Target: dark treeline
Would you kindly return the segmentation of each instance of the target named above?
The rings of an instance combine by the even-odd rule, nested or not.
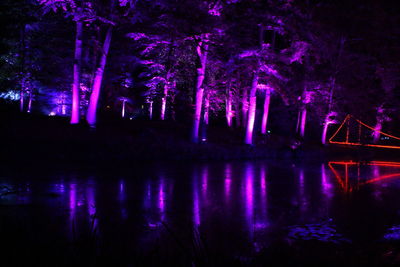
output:
[[[174,120],[192,125],[191,139],[194,143],[206,139],[206,131],[209,123],[244,129],[243,139],[246,144],[254,144],[253,135],[274,133],[303,139],[306,135],[326,144],[331,129],[329,125],[341,122],[348,113],[381,130],[395,134],[399,126],[400,66],[400,9],[396,1],[362,0],[351,1],[239,0],[39,0],[1,0],[0,17],[2,28],[0,40],[0,95],[3,101],[17,103],[21,111],[44,113],[48,115],[70,116],[71,124],[84,123],[94,126],[99,115],[112,111],[122,117],[134,119]],[[379,141],[379,131],[372,136],[374,143]]]

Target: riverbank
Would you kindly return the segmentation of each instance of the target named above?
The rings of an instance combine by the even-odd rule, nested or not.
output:
[[[189,142],[190,126],[169,121],[124,120],[114,119],[102,121],[95,130],[85,125],[70,125],[67,118],[14,113],[2,114],[3,129],[0,135],[0,140],[2,151],[0,158],[2,162],[27,163],[31,162],[74,163],[116,163],[127,164],[137,161],[170,160],[247,160],[251,159],[302,160],[311,160],[358,159],[362,160],[377,159],[400,159],[400,153],[392,150],[362,149],[352,149],[332,146],[324,147],[318,144],[306,143],[293,149],[293,140],[273,135],[255,137],[256,145],[250,146],[242,144],[243,130],[224,127],[209,127],[207,142],[196,144]]]

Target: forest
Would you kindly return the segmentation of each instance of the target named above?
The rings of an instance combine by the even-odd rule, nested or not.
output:
[[[188,126],[183,138],[194,143],[207,142],[207,133],[214,128],[230,129],[238,135],[241,143],[250,145],[268,142],[270,137],[275,135],[294,140],[326,144],[329,137],[348,113],[379,130],[395,134],[400,124],[399,109],[400,46],[399,7],[395,1],[361,0],[349,1],[287,0],[25,0],[2,0],[0,14],[2,28],[0,40],[0,100],[4,110],[67,118],[70,124],[88,125],[92,128],[109,118],[131,122],[151,120],[173,125],[177,123]],[[375,144],[380,140],[380,132],[374,131],[372,138]]]

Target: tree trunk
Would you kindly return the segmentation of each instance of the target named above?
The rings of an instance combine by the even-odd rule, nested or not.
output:
[[[262,134],[266,134],[267,132],[267,124],[269,112],[269,108],[271,95],[271,91],[270,88],[267,88],[265,92],[264,109],[262,120],[261,131]]]
[[[236,113],[235,119],[236,123],[236,127],[240,127],[241,125],[240,110],[240,102],[236,97],[235,100],[235,106],[234,104]]]
[[[253,134],[255,117],[256,109],[256,95],[258,83],[258,70],[254,72],[253,77],[252,85],[251,87],[249,99],[250,99],[249,103],[249,107],[246,132],[245,140],[245,144],[252,145],[253,143]]]
[[[125,112],[126,102],[124,99],[122,102],[122,110],[121,115],[123,119],[125,116]]]
[[[230,86],[229,86],[227,90],[226,101],[226,116],[228,128],[232,126],[232,119],[233,115],[232,108],[232,94]]]
[[[170,87],[171,87],[170,75],[168,72],[167,77],[167,82],[164,87],[163,96],[161,100],[162,100],[161,105],[160,119],[163,120],[165,120],[165,116],[166,110],[167,100]]]
[[[153,114],[153,101],[149,101],[149,119],[152,120]]]
[[[207,132],[209,121],[209,110],[210,102],[209,97],[209,92],[207,92],[205,96],[204,103],[204,110],[203,119],[203,123],[201,129],[202,127],[202,140],[203,142],[207,141]]]
[[[112,33],[112,26],[109,26],[109,27],[107,31],[105,40],[103,45],[103,49],[100,61],[99,67],[97,68],[95,77],[90,98],[89,105],[87,113],[87,122],[88,122],[90,126],[94,127],[96,123],[96,116],[97,108],[103,76],[109,50],[111,41]]]
[[[327,131],[330,123],[326,120],[328,119],[325,119],[325,123],[324,121],[322,136],[321,142],[324,146],[326,143],[326,141]]]
[[[247,88],[244,88],[243,94],[242,97],[242,102],[241,100],[242,106],[242,114],[241,123],[244,127],[246,125],[247,121],[248,112],[249,108],[248,96],[248,92]]]
[[[375,130],[372,135],[373,137],[373,142],[374,144],[378,143],[378,142],[380,138],[380,131],[382,130],[382,126],[384,121],[384,109],[380,106],[379,108],[378,106],[376,117],[376,123],[374,128]]]
[[[20,96],[20,111],[23,112],[24,110],[24,92],[22,88],[21,87]],[[23,83],[22,84],[23,86]]]
[[[80,71],[81,67],[82,47],[82,41],[83,23],[80,21],[76,21],[76,31],[75,48],[74,65],[73,74],[72,97],[72,103],[71,118],[70,123],[75,124],[79,123],[80,115]]]
[[[195,112],[192,131],[192,142],[197,143],[198,143],[199,139],[199,129],[200,125],[201,115],[203,100],[204,89],[202,87],[205,75],[208,49],[208,44],[204,44],[204,48],[202,48],[202,43],[201,41],[197,47],[197,52],[200,59],[200,62],[201,66],[197,70],[196,94],[195,101]]]
[[[26,48],[25,35],[26,25],[24,25],[20,33],[20,53],[21,61],[20,80],[21,89],[20,94],[20,111],[23,112],[24,110],[24,93],[26,89],[26,86],[25,81],[26,83],[25,75],[26,77],[25,70],[25,56]]]
[[[305,127],[306,123],[307,111],[306,105],[303,105],[301,112],[300,121],[300,131],[299,133],[301,138],[304,138],[305,134]]]
[[[27,111],[29,114],[31,111],[33,97],[33,94],[32,89],[33,91],[32,87],[29,92],[28,108]]]

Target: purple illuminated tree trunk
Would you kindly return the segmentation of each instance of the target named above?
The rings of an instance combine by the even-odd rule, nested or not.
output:
[[[195,99],[195,111],[192,132],[192,142],[198,143],[199,139],[199,131],[203,101],[204,88],[202,87],[205,75],[207,59],[208,47],[207,43],[200,42],[197,47],[197,53],[200,59],[201,66],[197,70],[196,94]]]
[[[96,71],[96,75],[95,76],[89,103],[89,105],[86,118],[88,123],[93,127],[95,126],[96,122],[96,118],[97,108],[100,92],[105,67],[110,46],[112,34],[112,26],[109,26],[106,35],[105,41],[104,41],[102,53],[99,66]]]
[[[29,113],[31,112],[32,104],[33,96],[32,87],[29,92],[28,108],[27,111]]]
[[[244,127],[246,125],[247,121],[248,112],[249,108],[248,96],[248,92],[247,88],[244,88],[241,102],[242,104],[241,110],[242,112],[241,123]]]
[[[161,120],[165,120],[166,105],[168,92],[167,86],[165,86],[164,89],[164,95],[162,99],[161,107],[161,111],[160,118]]]
[[[128,100],[123,99],[122,102],[122,108],[121,115],[123,119],[125,117],[126,105],[126,101]]]
[[[254,72],[253,77],[252,84],[249,97],[249,106],[247,123],[245,140],[245,144],[252,145],[253,143],[253,134],[255,117],[256,109],[256,97],[258,82],[258,69]]]
[[[240,101],[237,100],[239,99],[236,99],[235,103],[234,107],[235,105],[236,117],[235,115],[236,123],[236,127],[240,127],[241,126],[240,113]]]
[[[329,97],[328,108],[328,112],[325,117],[323,125],[322,137],[321,142],[324,146],[326,143],[326,138],[328,129],[330,124],[334,122],[331,119],[332,116],[336,114],[333,111],[332,113],[333,99],[333,94],[334,92],[336,79],[333,76],[331,79],[331,87]]]
[[[376,119],[376,123],[374,128],[375,130],[372,135],[373,137],[373,143],[375,144],[379,141],[380,137],[380,132],[382,129],[382,125],[384,121],[384,110],[382,107],[378,107],[377,112]]]
[[[306,105],[303,104],[302,108],[301,109],[300,116],[300,120],[299,133],[301,138],[304,138],[305,134],[305,129],[307,114],[307,109]]]
[[[24,93],[22,88],[21,87],[20,96],[20,111],[23,112],[24,110]],[[22,84],[23,86],[23,83]]]
[[[227,123],[228,127],[231,127],[232,125],[233,112],[232,109],[232,92],[230,86],[229,86],[227,90],[226,99],[226,115]]]
[[[26,29],[26,25],[24,25],[21,30],[20,35],[20,50],[21,62],[20,81],[21,85],[20,98],[20,111],[23,112],[24,110],[24,93],[26,89],[25,78],[25,58],[26,46],[25,37]]]
[[[305,130],[307,115],[307,106],[308,104],[311,100],[311,93],[309,92],[305,89],[303,92],[302,100],[302,104],[299,113],[298,123],[299,135],[302,138],[304,138],[305,134]]]
[[[153,101],[149,101],[149,119],[152,120],[153,114]]]
[[[269,108],[271,95],[271,89],[269,88],[267,88],[265,92],[264,106],[264,110],[262,119],[261,132],[262,134],[266,134],[267,132],[267,124],[269,112]]]
[[[161,109],[160,118],[161,120],[165,120],[165,116],[166,110],[167,101],[169,90],[171,86],[170,75],[170,73],[168,73],[167,76],[167,82],[165,86],[164,85],[163,96],[161,100]]]
[[[81,67],[82,47],[82,39],[83,23],[79,19],[76,23],[76,29],[75,50],[74,63],[73,74],[72,97],[72,102],[71,119],[70,123],[75,124],[79,123],[80,115],[80,71]]]
[[[207,139],[207,131],[209,123],[209,113],[210,101],[210,97],[209,92],[207,92],[204,99],[204,112],[203,117],[202,134],[202,140],[204,143]]]

